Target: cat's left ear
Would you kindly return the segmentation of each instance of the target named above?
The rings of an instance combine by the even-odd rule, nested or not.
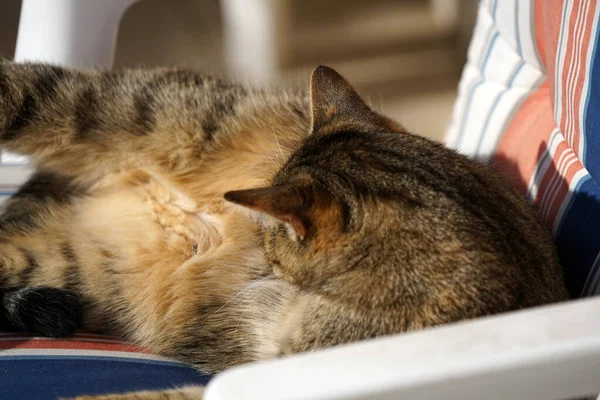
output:
[[[312,224],[310,220],[310,212],[314,204],[315,200],[314,192],[310,186],[300,186],[289,184],[285,184],[268,187],[253,189],[226,192],[224,196],[226,200],[257,212],[265,214],[280,221],[286,225],[290,237],[294,240],[303,240],[306,236]]]
[[[363,100],[351,84],[332,68],[325,66],[318,66],[311,75],[310,88],[312,119],[312,133],[324,134],[345,129],[362,129],[371,131],[380,129],[405,131],[400,125],[386,117],[382,116],[371,109]]]

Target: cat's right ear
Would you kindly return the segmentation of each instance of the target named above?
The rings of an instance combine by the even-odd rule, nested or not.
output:
[[[376,113],[366,104],[351,84],[332,68],[325,66],[318,66],[311,75],[310,88],[312,130],[313,134],[325,134],[345,129],[360,129],[369,131],[385,129],[404,131],[402,127],[393,121]]]
[[[361,98],[357,92],[341,75],[331,68],[326,66],[318,66],[311,75],[310,87],[310,91],[312,118],[312,127],[313,131],[318,131],[330,125],[334,124],[337,120],[346,119],[346,116],[354,115],[358,119],[362,120],[372,118],[373,111],[368,106]]]

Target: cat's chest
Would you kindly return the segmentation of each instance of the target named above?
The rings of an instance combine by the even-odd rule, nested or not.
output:
[[[156,228],[165,245],[172,245],[172,243],[184,243],[185,251],[189,251],[190,257],[199,256],[215,250],[223,245],[225,241],[230,242],[238,236],[242,230],[245,236],[255,229],[254,223],[244,226],[243,219],[250,219],[229,207],[220,196],[206,197],[198,200],[184,190],[177,189],[169,181],[151,178],[148,183],[137,188],[137,192],[147,208],[150,219],[154,221]]]
[[[214,250],[235,237],[251,236],[256,230],[254,222],[248,217],[229,209],[222,199],[217,197],[195,201],[189,194],[182,190],[178,190],[167,180],[136,171],[113,177],[108,177],[96,187],[92,196],[80,205],[79,222],[88,234],[103,242],[110,238],[110,243],[116,243],[121,253],[134,257],[143,253],[171,253],[178,258],[198,256]]]
[[[203,254],[221,245],[224,238],[224,225],[229,218],[221,200],[214,200],[210,202],[194,203],[184,194],[170,192],[163,187],[156,186],[147,188],[144,201],[149,208],[150,218],[156,221],[158,229],[166,242],[177,240],[184,241],[192,256]]]

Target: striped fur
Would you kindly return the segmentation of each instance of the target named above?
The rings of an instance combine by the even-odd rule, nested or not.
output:
[[[305,96],[245,88],[186,71],[159,70],[106,73],[67,70],[41,65],[19,65],[3,62],[0,77],[0,142],[4,149],[27,154],[38,163],[40,171],[7,206],[2,218],[9,220],[2,232],[0,275],[7,286],[46,285],[78,293],[83,304],[85,329],[120,335],[155,352],[189,362],[205,372],[216,372],[237,364],[562,300],[566,298],[560,267],[548,233],[538,223],[529,206],[517,192],[488,169],[426,139],[408,133],[395,122],[371,110],[348,83],[332,69],[319,67],[311,78],[310,102]]]

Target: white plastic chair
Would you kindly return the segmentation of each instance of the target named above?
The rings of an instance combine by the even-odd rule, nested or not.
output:
[[[68,67],[89,67],[105,69],[111,68],[113,62],[115,42],[121,17],[129,6],[138,0],[23,0],[22,5],[14,60],[18,62],[31,61],[47,62]],[[0,199],[6,198],[31,175],[32,169],[27,166],[27,158],[3,151],[0,155],[0,180],[1,184]]]
[[[348,345],[308,354],[235,368],[218,376],[208,385],[206,400],[283,399],[313,400],[458,399],[558,399],[600,393],[600,298],[593,298],[465,322],[429,330]],[[115,39],[120,18],[134,0],[23,0],[16,55],[16,61],[45,61],[67,66],[111,68]],[[259,80],[274,72],[285,58],[285,20],[288,16],[287,0],[222,0],[230,69]],[[0,169],[0,180],[16,185],[26,177],[28,171],[22,166],[7,174],[5,168]],[[434,0],[441,11],[445,2]]]
[[[72,67],[93,67],[107,69],[111,68],[113,62],[114,48],[120,20],[126,9],[137,0],[54,0],[50,1],[42,0],[23,0],[21,12],[15,57],[15,61],[42,61]]]
[[[15,61],[43,61],[71,67],[92,67],[106,69],[112,68],[115,42],[121,17],[129,7],[138,0],[23,0],[19,27]],[[225,45],[229,71],[258,80],[266,79],[274,74],[285,58],[286,48],[285,44],[286,30],[289,25],[289,0],[221,0],[221,7],[224,24]]]
[[[450,399],[473,400],[505,400],[509,399],[550,400],[581,398],[600,391],[600,298],[591,298],[449,325],[434,329],[358,343],[279,360],[253,364],[232,369],[214,378],[208,386],[206,400],[415,400],[446,400]]]

